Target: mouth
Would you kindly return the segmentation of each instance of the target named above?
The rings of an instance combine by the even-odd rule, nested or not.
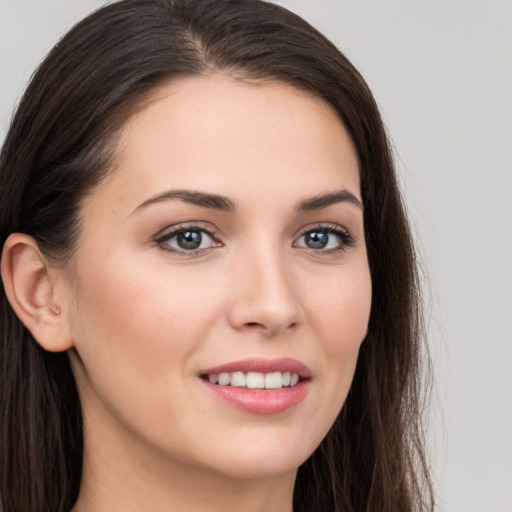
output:
[[[257,359],[249,359],[230,363],[217,367],[201,371],[199,376],[208,391],[230,405],[249,412],[263,414],[272,414],[282,412],[293,407],[301,402],[306,396],[311,378],[311,373],[308,367],[296,360],[287,358],[273,360]]]
[[[202,374],[201,378],[212,384],[222,386],[230,386],[251,389],[279,389],[287,387],[294,387],[302,380],[298,373],[286,371],[282,372],[278,371],[269,373],[256,372],[252,371],[248,372],[238,371],[233,372],[224,372],[218,373]]]

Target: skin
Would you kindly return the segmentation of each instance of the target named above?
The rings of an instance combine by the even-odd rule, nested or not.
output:
[[[115,170],[85,198],[81,212],[82,231],[75,257],[64,269],[53,269],[51,295],[69,338],[69,354],[83,404],[85,424],[84,476],[75,512],[132,511],[291,511],[293,487],[298,466],[308,458],[329,430],[344,402],[353,377],[359,348],[366,334],[371,302],[371,283],[365,244],[362,208],[353,201],[340,200],[325,207],[297,212],[297,205],[313,197],[345,190],[361,201],[357,157],[345,129],[331,108],[320,100],[280,83],[247,83],[222,74],[177,81],[157,91],[153,101],[128,122],[119,139]],[[309,367],[311,376],[306,396],[298,405],[278,414],[263,415],[242,410],[208,393],[199,376],[201,370],[251,357],[297,359]],[[143,203],[172,189],[223,195],[237,206],[234,212],[205,207],[176,198]],[[213,231],[212,239],[203,234],[203,245],[194,253],[178,248],[176,237],[162,240],[163,232],[184,223]],[[303,232],[334,226],[353,237],[351,245],[334,233],[328,234],[329,249],[311,249]]]

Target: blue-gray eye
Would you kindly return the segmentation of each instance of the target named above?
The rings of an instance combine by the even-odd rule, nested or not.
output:
[[[158,242],[162,245],[168,246],[170,248],[177,251],[193,251],[208,248],[214,246],[214,241],[211,235],[206,230],[199,228],[183,228],[167,234],[159,238]]]
[[[305,243],[309,248],[316,249],[321,249],[326,248],[329,242],[329,234],[324,231],[312,231],[305,234]]]
[[[353,240],[348,233],[340,228],[318,228],[316,229],[311,229],[303,233],[296,243],[297,246],[317,250],[330,250],[343,249],[347,246],[353,245]]]
[[[201,245],[202,239],[203,237],[201,232],[189,230],[184,232],[176,234],[176,241],[178,246],[183,249],[188,250],[193,250],[198,249]]]

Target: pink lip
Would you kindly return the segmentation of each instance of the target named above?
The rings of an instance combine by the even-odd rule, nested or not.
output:
[[[265,373],[278,372],[284,372],[297,373],[302,379],[310,378],[311,372],[307,366],[299,361],[289,358],[282,358],[269,360],[261,358],[253,358],[231,362],[223,365],[206,369],[200,372],[201,375],[224,373],[231,373],[237,371],[247,372],[251,371]]]
[[[297,360],[285,358],[271,360],[259,359],[250,359],[233,362],[204,370],[199,375],[225,373],[240,371],[247,372],[252,371],[264,373],[277,372],[275,371],[297,373],[302,379],[296,386],[277,389],[250,389],[231,386],[221,386],[211,383],[204,379],[200,379],[201,383],[205,386],[208,391],[218,398],[244,411],[261,414],[276,414],[287,410],[300,403],[305,397],[309,387],[311,372],[307,366]]]

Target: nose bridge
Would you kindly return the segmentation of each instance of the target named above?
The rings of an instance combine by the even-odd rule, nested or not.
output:
[[[240,256],[236,266],[235,298],[232,311],[232,320],[236,326],[262,330],[267,334],[275,334],[285,331],[298,324],[302,311],[300,301],[295,289],[292,273],[284,249],[277,243],[270,244],[267,237],[267,243],[252,243]]]

